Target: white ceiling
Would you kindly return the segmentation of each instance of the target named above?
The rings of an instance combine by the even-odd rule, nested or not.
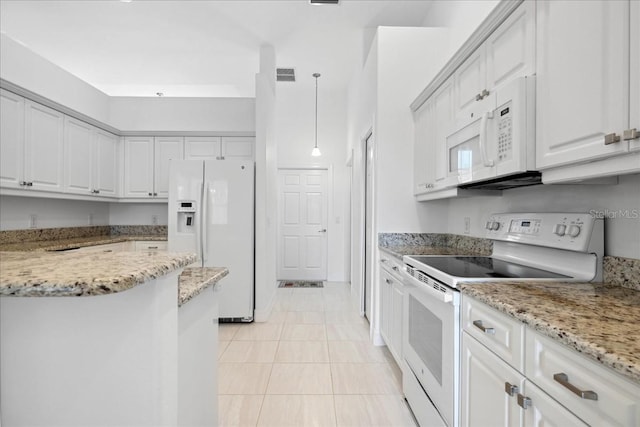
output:
[[[322,72],[322,84],[345,88],[352,72],[362,57],[364,30],[382,26],[419,26],[425,21],[431,0],[342,0],[339,6],[315,6],[304,0],[169,1],[134,0],[128,3],[117,0],[101,1],[86,0],[66,1],[0,0],[0,31],[111,96],[155,96],[156,92],[163,92],[167,96],[197,96],[254,97],[254,79],[259,67],[259,46],[266,43],[275,46],[278,66],[295,67],[298,80],[313,81],[312,72]]]

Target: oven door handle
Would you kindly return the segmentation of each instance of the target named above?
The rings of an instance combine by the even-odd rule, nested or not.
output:
[[[421,281],[417,279],[405,272],[405,276],[411,283],[415,287],[421,292],[423,292],[440,302],[452,305],[457,305],[459,304],[458,300],[460,299],[454,297],[456,292],[448,289],[444,291],[435,289],[430,283],[428,284]],[[434,285],[438,282],[433,281]],[[431,281],[433,279],[428,279]],[[438,285],[441,286],[445,285]]]

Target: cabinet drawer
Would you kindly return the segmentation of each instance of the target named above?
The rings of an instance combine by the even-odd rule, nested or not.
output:
[[[462,306],[462,329],[486,346],[493,352],[514,368],[521,372],[524,372],[524,324],[484,304],[464,295]]]
[[[525,372],[527,377],[555,399],[587,423],[594,426],[640,426],[640,387],[619,376],[613,371],[588,359],[584,356],[532,330],[527,330],[526,343],[527,358]],[[586,393],[585,398],[578,395],[581,391]]]
[[[167,251],[167,241],[135,241],[135,251]]]
[[[385,270],[391,274],[396,280],[402,281],[402,273],[404,266],[404,264],[392,255],[389,255],[382,251],[380,251],[380,266]]]

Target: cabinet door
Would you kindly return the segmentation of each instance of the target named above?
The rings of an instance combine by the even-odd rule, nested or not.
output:
[[[137,198],[147,198],[153,195],[153,174],[154,160],[153,155],[154,141],[153,137],[125,137],[124,147],[125,151],[124,156],[124,197]]]
[[[64,152],[64,114],[31,101],[25,99],[25,181],[31,182],[33,189],[52,191],[63,191]]]
[[[390,337],[392,353],[395,358],[398,365],[401,366],[402,359],[402,331],[404,299],[404,288],[403,284],[395,280],[391,288],[391,313],[389,329],[390,329]]]
[[[254,156],[255,137],[222,137],[221,155],[223,159],[234,159],[232,158],[247,160],[253,160]]]
[[[155,137],[155,143],[154,166],[154,196],[167,198],[169,190],[169,175],[170,159],[181,160],[184,158],[184,139],[181,137]]]
[[[390,332],[391,302],[391,290],[393,282],[391,275],[381,268],[380,271],[379,287],[380,293],[380,306],[381,310],[380,315],[380,332],[384,340],[388,347],[391,347]]]
[[[499,28],[490,35],[485,44],[487,73],[487,88],[491,91],[504,84],[516,78],[533,74],[535,70],[535,2],[526,1],[501,24]]]
[[[435,137],[433,110],[433,101],[429,98],[414,114],[414,154],[413,158],[414,164],[414,195],[419,195],[429,191],[435,187],[435,157],[432,149],[434,146],[432,143]]]
[[[117,136],[97,128],[95,135],[94,180],[94,189],[98,191],[100,196],[107,196],[116,197],[118,192],[118,146],[119,139]]]
[[[185,160],[217,160],[221,155],[221,137],[185,137]]]
[[[529,405],[524,411],[524,427],[586,427],[587,425],[531,382],[526,379],[522,395],[531,400]]]
[[[20,182],[24,180],[23,172],[24,162],[24,98],[7,91],[0,89],[0,186],[5,187],[20,187]]]
[[[64,127],[64,140],[65,162],[64,174],[65,178],[65,192],[87,195],[91,194],[94,189],[92,179],[93,172],[92,167],[94,160],[93,146],[94,142],[94,130],[92,126],[86,123],[67,116],[65,116]]]
[[[629,1],[596,0],[583,2],[569,1],[536,1],[537,13],[537,42],[536,165],[538,169],[594,159],[627,151],[628,143],[624,141],[605,145],[605,135],[615,132],[619,135],[625,127],[628,115],[629,89],[629,17]]]
[[[449,167],[449,163],[447,145],[447,136],[451,133],[454,122],[453,96],[454,92],[453,79],[450,78],[442,85],[434,95],[434,120],[435,136],[431,150],[431,155],[434,156],[435,172],[436,188],[443,188],[449,186],[449,180],[447,179]],[[453,183],[457,183],[454,179]]]
[[[481,94],[483,90],[489,89],[486,84],[486,74],[485,45],[482,45],[475,51],[471,55],[454,73],[455,89],[455,116],[461,120],[467,120],[473,117],[477,117],[480,113],[484,111],[483,100],[475,98]]]
[[[479,426],[494,427],[520,426],[522,414],[517,404],[517,392],[522,390],[524,382],[524,376],[517,372],[467,333],[463,331],[462,336],[461,357],[462,361],[461,374],[461,426],[466,427]],[[515,387],[512,396],[505,391],[506,382]]]
[[[640,21],[640,1],[630,1],[630,17],[633,24],[630,28],[631,39],[630,60],[630,118],[629,129],[635,129],[640,132],[640,27],[638,24]],[[630,150],[640,150],[640,137],[630,141]]]

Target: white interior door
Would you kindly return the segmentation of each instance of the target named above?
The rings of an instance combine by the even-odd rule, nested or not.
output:
[[[327,185],[328,177],[327,170],[279,170],[278,178],[278,280],[327,280],[327,243],[328,235],[327,216],[328,204]]]

